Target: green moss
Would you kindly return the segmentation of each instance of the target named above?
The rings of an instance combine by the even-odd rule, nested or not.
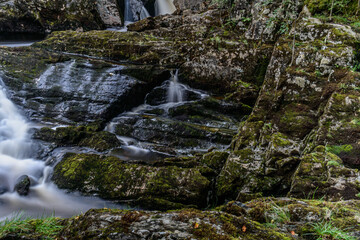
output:
[[[345,145],[327,145],[326,147],[326,151],[330,152],[334,154],[339,155],[341,153],[347,153],[352,151],[353,149],[352,145],[347,144]]]
[[[46,127],[41,129],[35,133],[35,138],[36,138],[50,142],[54,142],[60,146],[66,146],[73,145],[80,146],[89,147],[101,152],[120,146],[120,143],[114,134],[104,131],[100,131],[100,125],[95,123],[84,126],[72,127],[74,126],[66,127],[61,127],[54,130]]]
[[[180,204],[203,206],[206,204],[206,194],[209,190],[210,184],[209,180],[200,174],[200,170],[196,168],[184,169],[173,166],[159,167],[146,166],[135,164],[127,164],[114,157],[88,154],[74,154],[68,153],[60,163],[55,167],[53,179],[59,187],[79,191],[86,193],[96,193],[103,198],[121,200],[137,200],[136,204],[144,204],[149,202],[149,199],[154,201],[154,205],[163,206],[180,207]],[[142,203],[141,198],[145,196],[148,196]]]
[[[271,142],[273,143],[274,147],[285,147],[291,145],[291,143],[288,139],[288,137],[281,133],[274,133],[271,137]]]
[[[216,152],[211,152],[204,155],[201,160],[202,163],[218,172],[220,171],[225,163],[225,162],[229,155],[230,154],[226,152],[222,152],[214,151]]]

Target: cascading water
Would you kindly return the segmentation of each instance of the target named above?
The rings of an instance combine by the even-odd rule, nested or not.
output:
[[[184,101],[184,90],[185,90],[183,85],[178,83],[178,71],[177,69],[174,75],[172,72],[172,79],[170,82],[169,87],[167,91],[167,98],[168,102],[180,102]]]
[[[38,41],[40,41],[44,39],[46,35],[41,34],[21,33],[2,33],[0,36],[0,46],[13,47],[18,47],[29,46]]]
[[[140,13],[140,20],[144,19],[148,17],[150,17],[150,15],[146,8],[144,7],[146,6],[143,6]]]
[[[125,0],[125,7],[124,16],[125,26],[135,21],[134,20],[134,19],[132,11],[130,4],[130,0]]]
[[[156,0],[155,5],[155,14],[156,16],[160,15],[171,14],[176,11],[176,8],[173,2],[173,0]]]
[[[93,198],[87,198],[73,195],[69,195],[59,189],[49,181],[49,176],[53,168],[46,166],[45,162],[31,158],[34,143],[30,138],[28,131],[29,125],[14,105],[6,96],[4,87],[0,87],[0,187],[1,191],[0,200],[0,218],[5,217],[14,212],[24,211],[28,214],[37,217],[45,214],[54,214],[58,216],[70,216],[87,210],[94,207],[104,207],[104,201]],[[21,196],[13,190],[18,178],[25,175],[31,180],[30,192],[28,196]]]

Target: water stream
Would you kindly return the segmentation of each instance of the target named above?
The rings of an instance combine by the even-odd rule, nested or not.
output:
[[[176,8],[174,4],[173,5],[173,0],[156,0],[155,5],[155,14],[156,16],[160,15],[171,14],[176,11]]]
[[[30,46],[35,42],[43,40],[46,36],[43,34],[23,33],[2,33],[0,36],[0,46],[11,47],[17,47]]]
[[[125,112],[116,117],[109,123],[105,129],[107,131],[117,134],[119,139],[124,145],[121,150],[113,151],[110,153],[124,160],[139,160],[150,161],[158,160],[159,158],[172,156],[183,153],[187,154],[189,149],[183,148],[177,148],[176,152],[170,153],[166,151],[158,150],[159,144],[166,148],[167,148],[167,144],[150,142],[142,139],[149,136],[142,136],[142,134],[147,135],[146,131],[151,135],[151,131],[156,131],[151,127],[159,128],[160,131],[167,131],[171,132],[171,130],[166,130],[168,126],[167,124],[177,124],[169,112],[182,106],[194,104],[199,101],[208,98],[209,96],[206,92],[192,88],[179,82],[178,73],[179,73],[177,69],[172,75],[170,79],[162,83],[162,85],[155,88],[146,96],[144,104],[143,104],[127,112]],[[137,135],[133,137],[119,135],[119,129],[124,128],[127,123],[133,121],[137,122],[133,124],[134,128],[132,135]],[[204,145],[204,149],[196,149],[199,150],[206,150],[212,144],[209,142],[210,145]],[[145,119],[151,119],[152,123],[148,126]]]
[[[125,0],[124,18],[124,24],[125,26],[133,22],[134,22],[134,18],[130,4],[130,0]]]
[[[176,70],[175,74],[172,73],[172,79],[170,82],[167,95],[168,102],[183,102],[185,91],[185,85],[179,84],[178,75],[178,71],[180,70]]]
[[[91,208],[96,208],[103,207],[107,205],[105,201],[96,198],[88,197],[82,197],[76,194],[68,194],[58,188],[50,182],[49,177],[52,171],[52,167],[46,166],[45,162],[32,158],[33,154],[34,144],[29,135],[29,124],[16,107],[7,97],[2,83],[0,89],[0,187],[2,194],[0,196],[0,219],[5,217],[15,212],[24,211],[26,215],[36,216],[51,215],[66,217],[83,212]],[[20,177],[26,175],[31,181],[30,192],[28,196],[20,196],[18,192],[14,191],[14,187]]]

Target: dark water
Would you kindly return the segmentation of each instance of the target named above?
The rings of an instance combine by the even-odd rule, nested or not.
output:
[[[46,36],[45,34],[31,33],[0,33],[0,46],[12,47],[16,47],[29,46],[38,41],[39,41],[43,40]]]

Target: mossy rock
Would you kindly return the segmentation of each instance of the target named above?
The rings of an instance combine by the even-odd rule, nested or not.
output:
[[[62,161],[55,167],[54,171],[53,180],[60,188],[64,188],[75,191],[79,191],[88,194],[96,194],[106,199],[119,200],[136,200],[145,196],[156,199],[153,201],[159,203],[161,199],[175,204],[194,205],[201,207],[205,207],[207,193],[210,189],[210,181],[203,177],[198,168],[181,168],[173,166],[161,167],[156,167],[133,164],[127,164],[116,158],[97,155],[85,154],[73,154],[69,153],[64,156]],[[138,204],[143,204],[139,200]],[[176,207],[181,205],[172,205]]]
[[[203,155],[203,156],[200,161],[207,166],[215,170],[215,171],[219,173],[221,170],[227,159],[229,155],[229,153],[225,152],[214,151]]]
[[[359,174],[358,170],[350,169],[345,167],[341,159],[334,154],[327,151],[324,146],[319,146],[312,152],[300,158],[301,162],[293,177],[292,185],[288,195],[293,197],[304,198],[322,198],[334,201],[342,199],[358,199],[357,195],[359,194],[360,188],[358,181]]]
[[[55,130],[46,127],[41,129],[35,133],[34,137],[39,139],[57,144],[57,146],[75,146],[88,147],[103,152],[111,149],[120,146],[120,142],[115,135],[109,132],[103,131],[99,131],[99,126],[95,124],[95,125],[82,126],[74,127],[60,127]]]

